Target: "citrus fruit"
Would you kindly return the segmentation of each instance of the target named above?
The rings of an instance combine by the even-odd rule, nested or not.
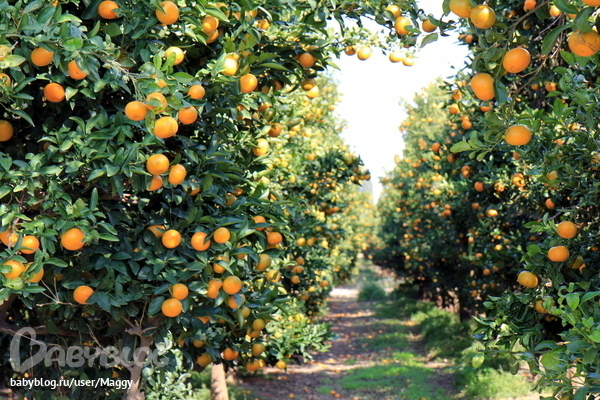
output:
[[[176,317],[182,313],[183,307],[180,301],[181,300],[179,300],[175,298],[171,298],[164,301],[161,307],[161,310],[164,315],[168,317]]]
[[[94,291],[92,288],[86,285],[82,285],[80,286],[79,286],[75,289],[73,294],[73,298],[77,303],[82,304],[87,304],[88,299],[93,295]]]
[[[65,249],[74,251],[81,249],[84,245],[83,241],[85,237],[84,232],[80,229],[75,227],[71,228],[61,235],[60,242],[61,240],[61,244]]]

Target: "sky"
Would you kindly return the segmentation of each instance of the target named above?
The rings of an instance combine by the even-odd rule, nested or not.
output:
[[[401,99],[411,102],[416,92],[438,77],[444,78],[453,75],[452,66],[462,67],[467,55],[467,47],[457,45],[457,33],[427,45],[417,53],[414,66],[406,67],[401,63],[393,63],[379,50],[375,50],[369,59],[362,61],[355,56],[342,55],[340,59],[335,61],[341,70],[332,71],[334,77],[339,83],[338,89],[341,94],[341,101],[336,107],[336,111],[347,124],[342,136],[353,151],[360,155],[365,165],[371,171],[374,199],[375,203],[382,189],[379,179],[394,167],[394,155],[402,155],[403,142],[398,128],[407,115],[399,103]],[[441,0],[421,0],[420,5],[427,13],[439,18],[442,13]],[[377,31],[377,26],[373,23],[373,32]],[[365,22],[366,27],[371,27]]]

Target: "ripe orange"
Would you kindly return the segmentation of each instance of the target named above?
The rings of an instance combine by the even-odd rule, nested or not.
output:
[[[270,130],[269,128],[268,135],[271,137],[278,137],[281,133],[283,129],[283,126],[279,123],[274,123],[275,124],[272,124]]]
[[[208,282],[207,293],[207,297],[214,299],[216,299],[219,293],[220,288],[222,287],[223,283],[221,280],[217,279],[213,279]]]
[[[576,225],[572,222],[568,221],[564,221],[560,223],[559,223],[557,227],[557,231],[559,236],[566,239],[570,239],[575,237],[578,233],[578,229]]]
[[[506,71],[510,73],[518,73],[526,69],[529,65],[531,61],[531,56],[528,50],[521,48],[515,48],[510,50],[504,55],[503,62],[503,66]]]
[[[160,106],[156,106],[148,104],[147,105],[148,109],[152,110],[157,113],[158,113],[162,112],[166,110],[168,104],[166,99],[165,96],[158,92],[156,92],[149,94],[146,98],[146,102],[149,103],[149,102],[156,103],[156,102],[160,103]]]
[[[589,6],[596,7],[600,7],[600,0],[583,0],[583,3]]]
[[[256,357],[258,357],[266,350],[266,346],[262,343],[253,343],[251,347],[251,354]]]
[[[258,81],[255,75],[251,74],[252,73],[248,73],[240,77],[240,91],[243,93],[250,93],[256,89],[258,85]]]
[[[317,58],[310,53],[306,52],[304,52],[298,56],[298,61],[301,66],[305,68],[312,68],[317,60]]]
[[[597,53],[600,48],[600,35],[593,31],[588,32],[574,32],[569,36],[568,41],[568,45],[570,50],[575,54],[579,56],[585,57],[589,57]]]
[[[272,261],[272,259],[269,255],[265,253],[261,253],[259,256],[259,261],[256,266],[255,268],[259,271],[264,271],[268,269],[271,265]]]
[[[131,101],[126,105],[125,110],[125,115],[131,120],[136,121],[140,121],[145,119],[148,111],[147,105],[140,101]]]
[[[12,231],[11,229],[8,229],[3,232],[0,233],[0,239],[4,245],[10,247],[14,246],[17,242],[19,237],[17,233]]]
[[[39,283],[40,282],[44,275],[44,269],[42,268],[29,279],[29,282],[35,283]]]
[[[283,241],[283,237],[281,233],[277,232],[269,232],[267,235],[267,241],[269,245],[276,245],[282,242]]]
[[[537,4],[536,0],[525,0],[523,8],[525,12],[533,10],[535,8]]]
[[[238,295],[236,300],[236,296],[230,296],[227,300],[227,304],[231,309],[236,310],[238,309],[245,303],[246,299],[244,295]]]
[[[10,140],[12,137],[14,133],[14,129],[11,123],[5,120],[0,120],[0,142],[4,142]]]
[[[302,81],[301,86],[302,89],[306,91],[310,90],[311,89],[316,86],[316,80],[312,78],[310,78]]]
[[[211,242],[205,238],[209,235],[203,232],[195,232],[191,239],[191,247],[198,251],[203,251],[207,250],[210,246]]]
[[[429,19],[427,19],[422,22],[422,27],[423,31],[429,33],[434,32],[437,28],[437,26]]]
[[[259,318],[259,319],[254,320],[252,324],[252,329],[257,330],[261,330],[265,328],[266,324],[266,322],[262,319]]]
[[[213,235],[213,238],[216,243],[220,243],[221,244],[225,243],[230,239],[231,235],[230,231],[226,228],[225,227],[221,227],[216,229]]]
[[[10,77],[10,76],[5,73],[0,73],[0,86],[5,87],[7,87],[11,85],[12,81]]]
[[[80,304],[87,304],[88,299],[93,295],[94,291],[95,290],[86,285],[83,285],[79,286],[74,290],[73,297],[76,302]]]
[[[233,275],[228,277],[223,281],[223,288],[224,292],[230,295],[233,295],[238,293],[241,291],[243,284],[240,278],[236,276]]]
[[[456,15],[463,18],[469,18],[472,8],[470,0],[450,0],[449,5],[450,10]]]
[[[7,265],[11,267],[12,268],[10,272],[4,273],[3,273],[7,279],[15,279],[19,277],[26,269],[24,265],[20,261],[14,260],[5,260],[2,265]]]
[[[212,357],[207,353],[205,353],[198,357],[197,358],[196,363],[202,367],[206,367],[207,366],[212,362]]]
[[[152,175],[160,175],[166,172],[169,168],[170,163],[168,158],[163,154],[154,154],[147,159],[146,166],[147,171]]]
[[[54,53],[51,51],[49,51],[42,47],[38,47],[31,52],[30,58],[32,63],[37,66],[40,67],[46,66],[52,63]]]
[[[208,15],[203,18],[202,23],[202,29],[205,34],[209,34],[215,31],[219,26],[219,20],[212,16]]]
[[[405,58],[405,56],[403,52],[397,50],[390,53],[388,57],[390,61],[394,63],[403,61]]]
[[[255,224],[264,223],[266,223],[267,222],[265,217],[261,216],[255,216],[252,218]],[[264,227],[257,227],[259,228],[254,228],[258,231],[262,231],[266,228]]]
[[[549,9],[549,14],[553,17],[555,18],[561,15],[562,12],[561,12],[559,8],[554,5],[551,5]]]
[[[410,31],[406,30],[407,25],[408,26],[413,26],[413,23],[410,18],[408,18],[404,16],[397,17],[394,23],[394,27],[396,31],[399,35],[408,35]]]
[[[195,122],[196,121],[198,117],[198,113],[197,109],[193,106],[189,106],[181,109],[178,112],[178,120],[182,123],[188,125],[186,124],[191,124]]]
[[[193,99],[202,99],[205,95],[205,90],[203,86],[198,84],[195,84],[190,87],[187,94]]]
[[[180,301],[181,300],[179,300],[175,298],[171,298],[164,301],[161,307],[162,312],[165,316],[170,317],[176,317],[180,315],[182,313],[183,307]]]
[[[87,74],[80,69],[77,64],[76,60],[71,60],[68,64],[68,70],[69,76],[73,79],[77,80],[81,80],[87,77]]]
[[[505,133],[504,137],[507,143],[515,146],[524,145],[530,142],[532,135],[531,130],[527,127],[523,125],[514,125],[509,127]]]
[[[402,60],[403,65],[407,66],[411,66],[414,65],[414,59],[409,57],[405,57],[403,61]]]
[[[354,46],[347,46],[344,51],[346,55],[351,55],[349,56],[356,54],[356,47]]]
[[[496,15],[494,10],[490,7],[486,5],[479,5],[472,9],[469,17],[471,21],[477,28],[484,29],[489,29],[495,24],[496,20]]]
[[[547,200],[546,198],[544,205],[545,203],[546,208],[550,209],[554,209],[556,205],[555,204],[549,197]]]
[[[153,130],[154,135],[160,138],[168,138],[172,137],[177,133],[178,129],[178,124],[176,119],[170,116],[166,116],[158,119],[155,123],[154,128],[154,132]]]
[[[22,238],[21,245],[22,247],[26,247],[30,249],[22,249],[21,252],[25,254],[32,254],[36,252],[40,247],[40,242],[35,236],[27,235]]]
[[[59,83],[52,82],[45,86],[43,91],[44,95],[48,101],[57,103],[62,102],[65,98],[65,91],[63,87]]]
[[[164,55],[167,60],[171,54],[175,54],[175,57],[173,65],[178,65],[182,63],[185,57],[185,55],[182,49],[178,47],[174,46],[167,48]]]
[[[283,370],[287,368],[287,363],[285,361],[281,360],[277,362],[275,366],[279,369],[281,369]]]
[[[394,18],[398,18],[401,14],[401,10],[399,6],[395,4],[390,4],[384,9],[389,12],[393,15]]]
[[[228,76],[232,76],[236,74],[239,66],[237,60],[231,57],[226,57],[224,62],[223,69],[222,73]]]
[[[164,1],[159,4],[159,8],[155,12],[156,17],[161,23],[165,25],[169,25],[173,24],[178,21],[179,17],[179,9],[177,5],[171,1]]]
[[[539,281],[538,277],[534,274],[528,271],[524,271],[520,272],[517,278],[518,283],[526,287],[530,288],[534,288],[538,285]]]
[[[101,18],[108,19],[114,19],[118,17],[118,14],[113,10],[115,10],[119,9],[119,5],[115,2],[110,0],[106,0],[99,3],[97,11]]]
[[[84,233],[81,229],[77,228],[71,228],[61,235],[61,244],[65,249],[74,251],[81,249],[84,245],[83,241],[85,237]]]
[[[175,164],[170,168],[168,178],[169,183],[173,185],[177,185],[182,183],[185,179],[187,175],[187,171],[185,167],[183,165],[179,164]]]
[[[485,187],[483,183],[478,181],[479,182],[475,182],[474,185],[475,190],[479,192],[483,192],[485,189]]]
[[[172,229],[165,231],[161,238],[161,241],[164,246],[170,249],[172,249],[180,245],[181,243],[181,234],[176,230]]]
[[[370,46],[366,45],[362,46],[361,46],[357,53],[357,57],[361,60],[365,60],[369,58],[372,54],[372,49]]]
[[[154,191],[159,189],[163,187],[163,179],[161,176],[157,175],[156,175],[152,177],[152,178],[150,186],[148,190],[150,191]]]
[[[172,297],[178,300],[184,300],[188,297],[189,293],[189,290],[186,285],[179,283],[177,283],[170,288],[170,290]]]
[[[471,78],[470,85],[474,93],[478,99],[485,101],[493,99],[495,97],[494,86],[494,80],[490,74],[484,73],[479,73]]]
[[[569,258],[570,254],[570,253],[567,247],[565,246],[559,245],[561,246],[555,246],[549,249],[547,255],[550,260],[556,262],[561,262],[565,261]]]
[[[235,360],[238,356],[239,355],[238,351],[235,350],[231,348],[227,348],[222,352],[222,356],[224,360],[231,361]]]
[[[268,153],[269,147],[269,142],[265,139],[260,137],[257,141],[257,146],[252,148],[252,151],[255,156],[262,156]]]

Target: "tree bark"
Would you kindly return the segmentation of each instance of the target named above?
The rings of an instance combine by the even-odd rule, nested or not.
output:
[[[224,369],[223,364],[213,364],[211,371],[211,400],[229,400],[228,390],[227,388],[226,377]]]
[[[141,374],[143,367],[144,362],[147,356],[147,352],[141,352],[135,361],[135,365],[130,369],[130,374],[131,386],[125,394],[124,400],[144,400],[145,396],[141,390]],[[139,348],[149,348],[153,341],[153,337],[147,336],[140,336],[140,341]]]

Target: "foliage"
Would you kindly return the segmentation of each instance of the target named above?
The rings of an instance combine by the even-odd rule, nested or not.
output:
[[[358,296],[358,301],[381,301],[386,299],[387,295],[382,287],[376,283],[372,282],[367,282],[362,286]]]

